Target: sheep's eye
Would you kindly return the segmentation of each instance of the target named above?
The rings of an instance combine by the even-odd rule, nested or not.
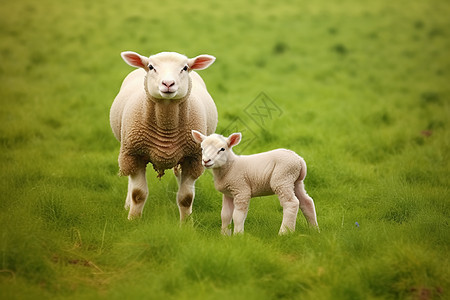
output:
[[[182,71],[187,71],[188,70],[188,66],[187,65],[183,67],[185,68],[182,69]]]
[[[153,70],[154,70],[154,69],[153,65],[149,64],[151,65],[148,65],[148,67],[150,71]]]
[[[225,148],[221,148],[218,152],[218,154],[223,151],[225,151]]]

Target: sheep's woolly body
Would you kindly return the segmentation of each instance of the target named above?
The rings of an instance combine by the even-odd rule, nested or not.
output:
[[[132,176],[143,171],[145,177],[145,167],[150,162],[160,177],[164,175],[164,171],[176,167],[178,171],[177,177],[183,185],[182,173],[196,179],[201,175],[204,169],[201,163],[201,151],[199,145],[192,140],[191,129],[195,129],[208,134],[214,132],[217,122],[217,111],[214,103],[201,77],[194,71],[189,71],[189,81],[186,95],[178,99],[156,99],[150,93],[147,86],[147,71],[141,68],[132,72],[125,78],[118,94],[111,108],[110,115],[111,127],[115,136],[121,143],[119,158],[120,175]],[[163,57],[160,53],[158,58],[161,63],[161,57],[165,59],[164,63],[179,59],[180,54],[174,54],[167,53]],[[133,198],[132,191],[129,190],[129,197]],[[189,192],[193,199],[193,191]],[[127,206],[129,206],[129,199],[127,198]]]
[[[210,97],[206,98],[211,102],[202,103],[203,98],[207,93],[202,81],[198,83],[200,76],[194,73],[199,87],[192,84],[191,93],[184,99],[176,100],[176,103],[157,103],[151,100],[144,88],[145,71],[139,69],[132,72],[129,76],[136,79],[132,83],[127,77],[111,109],[111,124],[116,137],[121,143],[119,163],[121,175],[131,175],[136,168],[143,164],[150,162],[161,176],[165,170],[175,167],[186,157],[192,158],[198,161],[199,168],[198,172],[202,172],[201,162],[199,158],[200,148],[191,138],[191,128],[210,133],[215,130],[214,119],[216,119],[215,106]],[[135,81],[141,82],[140,90],[136,91]],[[212,119],[208,125],[206,121],[207,114]]]

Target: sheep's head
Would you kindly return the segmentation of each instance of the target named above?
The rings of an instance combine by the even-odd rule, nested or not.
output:
[[[190,81],[189,72],[193,70],[199,70],[207,68],[215,61],[215,57],[208,55],[201,55],[190,59],[183,55],[173,52],[164,52],[148,57],[148,58],[134,52],[127,51],[120,53],[125,62],[132,66],[144,69],[147,73],[145,85],[147,90],[151,97],[157,100],[174,100],[181,99],[187,96],[190,90]]]
[[[206,136],[196,130],[192,130],[192,135],[195,141],[201,144],[202,152],[202,164],[207,168],[219,168],[226,164],[232,154],[232,147],[240,143],[241,137],[241,133],[233,133],[227,138],[217,134],[213,134],[209,136]]]

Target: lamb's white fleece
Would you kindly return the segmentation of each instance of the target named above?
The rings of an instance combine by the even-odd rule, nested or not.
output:
[[[193,129],[192,133],[195,141],[201,144],[203,165],[213,170],[215,188],[223,194],[222,219],[222,234],[232,234],[229,227],[232,219],[234,223],[234,233],[240,233],[244,231],[244,224],[248,211],[250,198],[254,197],[277,194],[283,209],[283,219],[279,234],[283,234],[295,230],[296,218],[299,206],[310,225],[318,227],[313,199],[305,191],[303,181],[306,175],[306,164],[303,158],[292,151],[284,149],[279,149],[253,155],[239,156],[233,153],[232,148],[240,142],[241,134],[235,133],[226,138],[217,134],[206,136]]]

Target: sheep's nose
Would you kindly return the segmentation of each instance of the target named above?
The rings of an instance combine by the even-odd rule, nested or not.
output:
[[[203,160],[204,164],[206,164],[210,162],[212,160],[210,159],[206,159],[208,160]]]
[[[164,80],[163,79],[162,84],[168,88],[173,87],[171,86],[175,85],[175,81],[173,80]]]

